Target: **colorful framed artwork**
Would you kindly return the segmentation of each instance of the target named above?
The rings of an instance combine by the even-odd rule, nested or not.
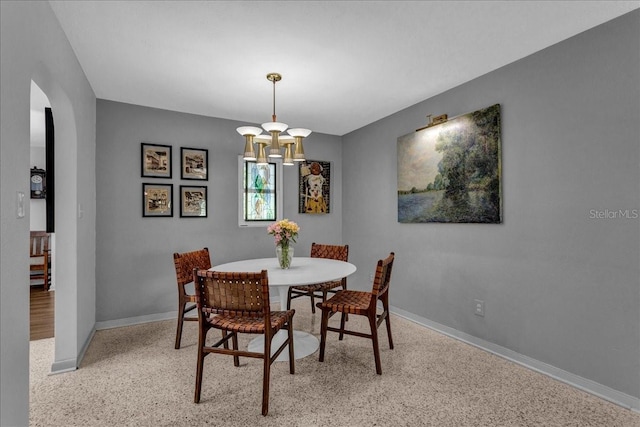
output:
[[[299,167],[298,210],[299,213],[315,214],[329,214],[331,209],[330,200],[331,166],[329,161],[307,160],[299,163]]]
[[[398,223],[502,223],[501,136],[500,104],[459,116],[400,137],[397,141],[397,171]]]
[[[180,217],[207,217],[207,186],[180,186]]]
[[[181,179],[188,180],[208,180],[208,149],[203,149],[189,148],[181,147]]]
[[[141,177],[164,178],[172,178],[172,172],[171,163],[172,155],[172,147],[168,145],[153,144],[147,143],[141,143]]]
[[[163,184],[143,183],[143,217],[173,217],[173,211],[172,200],[173,198],[173,184]]]

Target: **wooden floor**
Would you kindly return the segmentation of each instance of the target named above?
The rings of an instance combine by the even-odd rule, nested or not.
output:
[[[54,337],[54,306],[55,291],[44,291],[43,286],[30,286],[30,340],[36,340]]]

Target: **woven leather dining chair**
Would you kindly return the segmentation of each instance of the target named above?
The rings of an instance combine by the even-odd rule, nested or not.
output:
[[[335,293],[337,287],[342,287],[343,291],[347,289],[347,280],[346,277],[340,280],[315,284],[294,286],[289,287],[287,302],[287,309],[291,309],[291,301],[296,298],[305,297],[310,297],[312,313],[315,313],[315,298],[319,298],[323,301],[326,301],[328,292]],[[318,244],[314,242],[311,246],[311,251],[310,256],[313,258],[320,258],[331,259],[348,262],[349,245],[338,245]]]
[[[316,305],[322,310],[321,335],[319,361],[324,362],[327,331],[339,332],[339,340],[343,339],[344,334],[352,335],[372,339],[373,349],[377,374],[382,375],[377,330],[381,323],[385,320],[390,349],[394,349],[390,323],[388,299],[390,279],[395,256],[393,251],[387,258],[377,262],[373,285],[371,292],[350,290],[339,291],[328,300]],[[370,334],[345,329],[345,318],[347,313],[355,315],[362,315],[368,318],[371,330]],[[338,312],[342,313],[341,318],[340,328],[328,327],[328,319]],[[377,301],[382,302],[382,313],[377,314]]]
[[[44,291],[48,291],[50,283],[51,273],[51,257],[49,245],[50,234],[45,231],[30,231],[30,280],[43,280]]]
[[[239,367],[239,356],[263,359],[262,415],[266,416],[268,412],[269,398],[270,366],[287,346],[288,348],[290,374],[295,374],[295,364],[292,322],[296,310],[278,311],[271,311],[267,270],[259,272],[220,272],[204,270],[194,270],[194,281],[196,285],[199,327],[198,354],[194,402],[198,404],[200,400],[205,356],[212,353],[232,355],[234,359],[234,366]],[[252,352],[238,349],[238,333],[264,334],[264,352]],[[273,336],[281,329],[287,329],[287,339],[272,353],[271,349]],[[213,328],[222,330],[223,338],[212,345],[206,345],[207,332]],[[227,347],[229,338],[232,342],[232,348],[220,348],[221,344]]]
[[[178,307],[177,328],[175,342],[175,349],[180,349],[183,324],[184,321],[198,321],[197,317],[189,317],[185,315],[196,308],[196,297],[195,290],[190,294],[185,287],[193,281],[193,272],[194,268],[203,269],[207,269],[211,268],[211,264],[209,251],[206,247],[202,249],[189,252],[173,254],[177,282],[178,294]]]

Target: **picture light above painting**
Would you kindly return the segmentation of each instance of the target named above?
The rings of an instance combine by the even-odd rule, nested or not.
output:
[[[455,117],[444,122],[426,127],[397,138],[398,223],[480,223],[495,224],[502,223],[501,138],[500,105],[496,104],[490,107]]]

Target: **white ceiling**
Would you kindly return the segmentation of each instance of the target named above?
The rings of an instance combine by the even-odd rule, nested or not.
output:
[[[276,86],[276,109],[278,120],[294,127],[305,127],[317,132],[342,135],[498,68],[639,7],[639,1],[300,1],[75,1],[49,1],[98,98],[240,121],[252,124],[270,121],[272,110],[272,85],[265,77],[268,72],[280,72],[284,78]]]

